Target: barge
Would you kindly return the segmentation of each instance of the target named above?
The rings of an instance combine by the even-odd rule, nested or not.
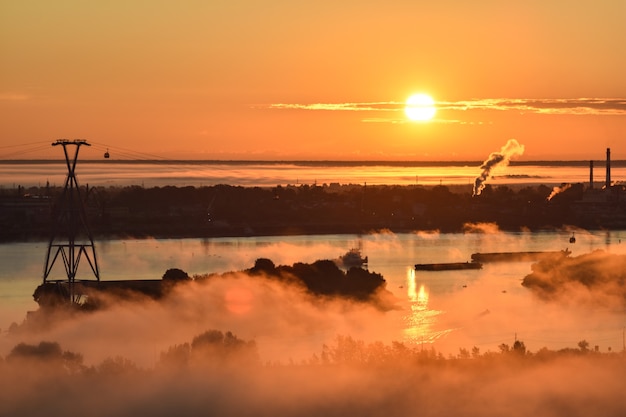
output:
[[[444,271],[455,270],[478,269],[482,269],[482,263],[478,262],[453,262],[451,263],[437,263],[419,264],[415,264],[415,270],[424,271]]]
[[[471,255],[472,262],[519,262],[536,261],[554,259],[558,259],[569,256],[572,252],[567,249],[566,250],[554,251],[532,251],[510,252],[477,253]]]

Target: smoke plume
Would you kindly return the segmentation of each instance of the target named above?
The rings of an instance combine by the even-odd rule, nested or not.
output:
[[[506,144],[501,148],[500,152],[494,152],[489,155],[488,159],[484,161],[480,168],[482,172],[475,180],[473,192],[473,196],[480,195],[485,186],[485,182],[490,178],[492,169],[498,166],[507,166],[512,156],[522,155],[524,151],[524,146],[519,144],[515,139],[509,139]]]
[[[563,192],[570,188],[572,185],[568,183],[569,184],[565,184],[560,187],[557,186],[553,187],[553,189],[551,193],[547,198],[547,201],[549,201],[555,196],[558,194]]]

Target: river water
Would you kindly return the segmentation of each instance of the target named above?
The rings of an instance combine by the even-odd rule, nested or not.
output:
[[[261,237],[157,240],[153,239],[96,241],[101,280],[160,278],[168,268],[181,268],[191,275],[243,270],[252,266],[257,258],[268,258],[278,265],[336,258],[357,245],[369,259],[368,269],[385,277],[387,290],[395,297],[396,309],[383,314],[367,312],[367,307],[339,305],[306,309],[302,306],[315,304],[294,293],[279,294],[278,288],[248,287],[243,294],[245,308],[256,299],[257,307],[244,316],[225,317],[234,313],[207,309],[212,304],[218,305],[234,295],[241,298],[241,289],[215,286],[199,291],[204,298],[195,304],[190,294],[179,309],[165,313],[158,310],[134,311],[114,320],[119,327],[127,323],[128,328],[110,331],[94,318],[87,326],[44,335],[80,352],[98,350],[97,346],[108,347],[100,355],[123,355],[139,362],[146,359],[145,348],[138,339],[149,340],[155,352],[175,343],[181,343],[209,326],[257,340],[266,358],[294,357],[295,346],[299,346],[303,358],[340,333],[372,341],[401,341],[454,355],[461,348],[497,351],[499,345],[523,340],[529,349],[574,347],[583,339],[602,350],[623,348],[626,318],[623,312],[539,300],[529,289],[520,286],[523,277],[531,272],[531,262],[485,264],[482,270],[427,272],[413,270],[416,263],[469,261],[473,252],[562,250],[569,247],[573,257],[599,249],[613,253],[626,253],[622,240],[626,231],[596,232],[576,231],[576,244],[568,243],[572,231],[512,233],[496,232],[456,234],[427,233]],[[221,184],[256,186],[312,184],[376,184],[465,185],[470,189],[481,168],[479,163],[225,162],[181,161],[177,162],[81,161],[75,171],[81,184],[109,186],[197,186]],[[0,349],[10,347],[7,330],[12,323],[22,323],[28,312],[38,308],[31,295],[42,279],[47,242],[0,243]],[[589,181],[589,163],[575,162],[513,164],[494,170],[488,184],[555,184]],[[0,188],[63,185],[67,171],[64,162],[4,162],[0,162]],[[198,324],[185,333],[176,325],[161,333],[153,332],[137,336],[139,330],[153,327],[152,316],[161,317],[161,329],[170,317],[182,314],[184,321]],[[618,160],[613,164],[612,179],[619,181],[625,164]],[[602,185],[604,164],[598,162],[594,180]],[[83,262],[77,278],[92,278],[87,264]],[[50,278],[65,278],[59,264]],[[136,339],[136,349],[128,352],[129,339]],[[85,331],[89,337],[75,335]],[[92,341],[93,347],[80,345]]]
[[[626,244],[621,243],[626,231],[594,232],[576,231],[576,243],[569,242],[572,231],[556,232],[444,234],[431,233],[301,236],[157,240],[153,239],[96,241],[101,280],[160,278],[168,268],[181,268],[191,275],[242,270],[251,267],[257,258],[268,258],[278,265],[337,258],[352,247],[360,246],[363,254],[369,257],[368,270],[382,274],[386,281],[386,288],[395,296],[398,309],[384,313],[384,330],[374,325],[369,330],[367,319],[356,326],[341,329],[372,340],[397,341],[435,347],[438,351],[453,352],[462,347],[496,351],[502,342],[511,345],[516,338],[523,340],[529,349],[575,347],[578,341],[584,339],[604,349],[622,347],[625,316],[623,312],[596,314],[588,310],[541,301],[519,283],[531,271],[529,262],[487,263],[482,270],[427,272],[414,270],[414,263],[469,261],[474,252],[556,250],[569,248],[574,256],[600,249],[614,253],[626,253]],[[0,327],[4,334],[12,322],[20,323],[29,311],[38,308],[32,297],[33,291],[41,281],[46,242],[0,244]],[[323,335],[316,334],[315,343],[326,342],[337,330],[328,327]],[[78,277],[93,278],[86,264],[81,266]],[[63,277],[62,265],[57,265],[52,277]]]

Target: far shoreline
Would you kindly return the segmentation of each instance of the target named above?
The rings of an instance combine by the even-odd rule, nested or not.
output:
[[[387,186],[472,186],[483,170],[481,161],[324,161],[286,160],[282,161],[254,160],[144,160],[88,159],[79,161],[75,171],[79,184],[97,187],[123,187],[128,186],[151,187],[201,187],[219,185],[229,185],[247,187],[288,187],[304,185],[344,186],[348,185]],[[491,167],[488,181],[496,186],[560,185],[566,183],[586,182],[592,174],[590,161],[575,160],[565,161],[519,161],[515,160],[504,166]],[[47,186],[62,186],[67,176],[66,162],[59,160],[0,160],[0,189],[28,188]],[[626,167],[626,161],[612,161],[613,176],[617,181]],[[594,161],[593,168],[597,180],[604,176],[606,161]]]
[[[362,235],[387,231],[395,233],[412,233],[436,231],[440,233],[463,233],[469,224],[493,224],[503,232],[563,230],[567,228],[620,230],[626,227],[623,216],[604,217],[603,224],[597,222],[597,208],[581,217],[579,209],[588,210],[580,202],[588,186],[582,183],[560,189],[544,184],[517,183],[498,185],[489,184],[480,196],[472,197],[473,185],[335,185],[268,187],[245,187],[224,185],[201,187],[91,187],[89,191],[94,197],[90,204],[89,224],[95,240],[154,239],[201,239],[245,237],[348,234]],[[0,242],[44,242],[49,239],[52,228],[52,204],[63,188],[55,187],[33,190],[33,195],[24,189],[22,195],[0,190],[0,211],[3,215],[3,231],[0,235]],[[549,203],[548,196],[557,191],[560,195]],[[594,188],[600,191],[602,183],[594,183]]]

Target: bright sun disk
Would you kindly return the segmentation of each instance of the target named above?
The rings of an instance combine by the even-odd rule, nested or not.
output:
[[[432,119],[436,113],[435,103],[432,97],[426,94],[421,93],[412,95],[406,100],[405,113],[410,120],[417,121],[427,121]]]

